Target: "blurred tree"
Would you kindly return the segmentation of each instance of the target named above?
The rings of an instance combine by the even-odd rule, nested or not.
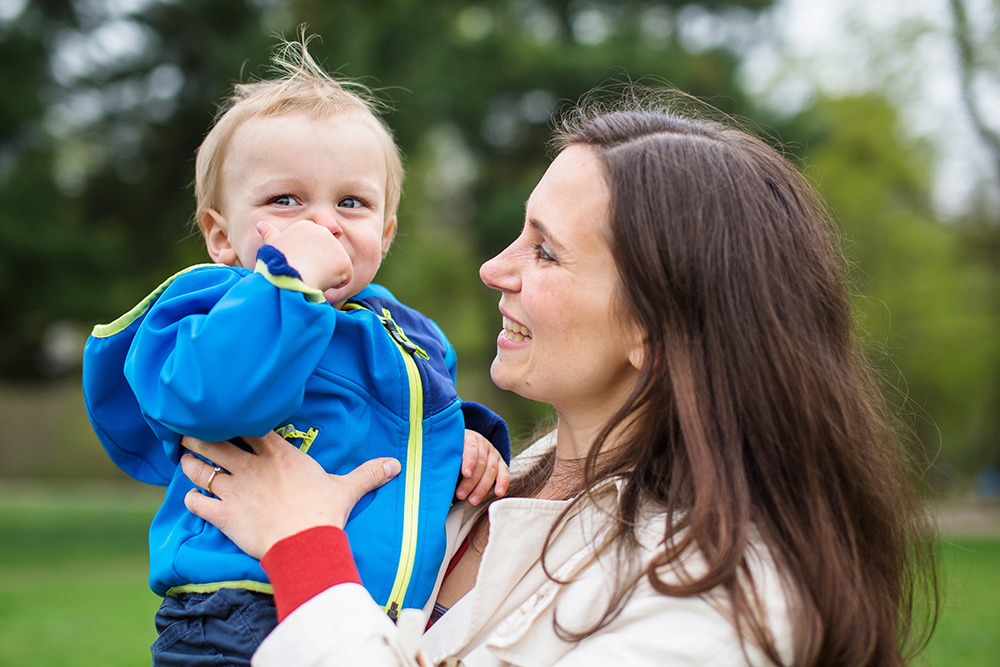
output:
[[[292,38],[301,24],[320,37],[310,50],[331,69],[380,89],[398,111],[388,118],[407,157],[408,172],[397,244],[379,277],[403,299],[435,317],[454,340],[461,359],[460,390],[468,397],[494,404],[522,434],[543,410],[493,388],[487,373],[499,321],[495,297],[476,278],[477,266],[515,236],[523,218],[523,203],[546,164],[545,145],[551,112],[595,86],[613,80],[667,81],[726,110],[752,115],[754,108],[735,82],[736,54],[704,33],[723,29],[752,39],[755,15],[773,0],[632,1],[504,0],[481,4],[447,0],[380,0],[335,5],[313,0],[47,0],[23,4],[0,19],[5,89],[25,92],[0,98],[0,203],[5,205],[0,267],[0,309],[5,321],[0,377],[28,377],[68,368],[39,355],[46,337],[59,322],[76,323],[83,331],[128,309],[172,271],[205,257],[200,241],[185,231],[192,209],[193,153],[213,118],[214,105],[234,81],[264,73],[276,32]]]
[[[168,275],[189,263],[206,260],[200,240],[189,233],[194,153],[231,83],[265,73],[276,32],[291,38],[303,22],[317,36],[310,49],[328,68],[377,88],[396,110],[387,116],[406,155],[407,175],[396,244],[378,279],[440,322],[459,350],[461,394],[496,407],[523,437],[546,409],[495,389],[487,376],[499,322],[495,296],[476,277],[477,266],[515,237],[522,223],[524,201],[548,162],[544,149],[551,115],[595,86],[630,80],[654,84],[667,83],[776,131],[788,146],[809,149],[801,157],[846,229],[858,281],[860,324],[870,335],[888,378],[916,408],[919,438],[948,465],[969,469],[997,455],[1000,426],[1000,224],[986,197],[956,224],[939,222],[929,204],[929,153],[905,138],[893,108],[878,96],[822,100],[790,122],[772,118],[743,93],[736,76],[742,46],[761,38],[759,16],[773,1],[501,0],[474,3],[451,0],[384,0],[333,4],[312,0],[10,0],[0,4],[0,278],[0,379],[45,377],[73,371],[82,333],[128,309]],[[956,45],[969,41],[968,82],[995,72],[997,19],[956,22]]]
[[[6,93],[0,100],[0,200],[5,216],[0,236],[0,310],[6,323],[0,343],[0,378],[29,378],[71,371],[79,356],[50,344],[61,323],[84,328],[120,314],[173,270],[204,256],[196,240],[183,241],[191,206],[192,155],[211,119],[214,101],[245,57],[246,49],[265,49],[270,40],[259,28],[255,5],[224,0],[193,3],[132,3],[53,1],[24,4],[13,16],[0,17],[2,72]]]
[[[772,4],[767,1],[685,3],[681,2],[514,0],[474,3],[405,0],[379,1],[331,10],[326,3],[302,0],[289,3],[284,30],[304,22],[324,40],[312,50],[332,68],[352,77],[368,77],[386,89],[397,111],[389,119],[408,158],[409,173],[401,210],[398,246],[379,276],[405,300],[437,318],[458,348],[461,367],[459,387],[463,394],[488,402],[508,418],[517,434],[526,435],[545,409],[494,388],[487,373],[499,324],[496,299],[476,278],[476,267],[515,238],[523,222],[523,204],[549,161],[545,149],[552,114],[596,86],[631,80],[670,84],[727,110],[752,114],[753,106],[736,82],[737,56],[725,47],[695,48],[690,34],[698,25],[723,25],[752,35],[754,13]]]
[[[983,183],[992,180],[994,194],[1000,191],[1000,130],[997,114],[987,112],[987,86],[996,91],[1000,85],[1000,1],[995,0],[979,5],[974,15],[970,16],[971,8],[965,0],[949,0],[953,24],[953,34],[959,65],[962,102],[983,146],[991,157],[990,164],[992,172],[983,178]],[[958,225],[966,256],[987,268],[992,289],[982,303],[994,313],[1000,312],[1000,212],[991,202],[988,186],[983,186]],[[982,374],[991,379],[984,397],[988,406],[986,419],[980,423],[976,434],[975,463],[982,469],[988,466],[994,469],[1000,467],[1000,364],[994,359],[982,367]],[[998,329],[993,328],[994,345],[1000,346]]]
[[[959,67],[962,101],[971,121],[983,144],[992,156],[991,164],[995,181],[1000,185],[1000,131],[991,124],[995,118],[988,120],[982,108],[980,79],[992,78],[994,85],[1000,82],[1000,2],[993,0],[985,6],[993,10],[989,15],[976,14],[977,30],[970,24],[969,11],[965,0],[948,0],[953,22],[953,32]]]
[[[51,168],[53,153],[42,120],[46,104],[44,87],[40,83],[47,80],[47,62],[44,44],[29,32],[31,26],[0,22],[0,61],[18,65],[0,67],[0,85],[4,91],[0,108],[0,205],[3,223],[0,227],[0,319],[4,324],[0,332],[0,366],[9,374],[35,373],[33,359],[41,340],[50,307],[57,311],[72,303],[72,299],[62,299],[62,293],[45,289],[42,285],[53,278],[44,268],[54,265],[54,256],[66,262],[68,250],[81,238],[66,214],[66,200],[57,189]]]
[[[935,463],[935,482],[947,486],[958,480],[946,477],[956,470],[971,471],[997,454],[997,398],[1000,394],[1000,316],[996,265],[974,255],[963,241],[963,227],[941,222],[934,215],[929,197],[932,154],[905,139],[897,113],[886,100],[876,96],[821,100],[799,117],[796,131],[810,138],[807,174],[815,180],[843,225],[849,242],[846,252],[855,262],[852,276],[859,292],[855,302],[860,327],[871,343],[873,356],[881,362],[883,376],[898,392],[904,408],[911,412],[916,433]]]

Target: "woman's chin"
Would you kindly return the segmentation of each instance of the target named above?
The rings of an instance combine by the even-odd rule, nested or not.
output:
[[[516,391],[514,384],[508,374],[503,367],[503,363],[498,356],[494,360],[491,366],[490,374],[493,382],[498,388],[507,391]]]
[[[513,368],[509,364],[502,362],[497,356],[493,362],[490,373],[493,383],[499,388],[506,391],[510,391],[530,400],[545,400],[538,397],[534,396],[530,386],[523,373],[518,370]]]

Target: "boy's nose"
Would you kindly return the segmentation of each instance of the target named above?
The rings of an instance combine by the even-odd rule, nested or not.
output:
[[[342,235],[343,231],[339,218],[334,211],[324,208],[318,208],[310,212],[312,221],[330,230],[333,235],[338,238]]]

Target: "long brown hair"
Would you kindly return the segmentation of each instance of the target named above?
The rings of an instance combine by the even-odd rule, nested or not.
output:
[[[937,587],[931,543],[918,496],[913,489],[897,428],[855,334],[833,228],[822,202],[795,167],[765,142],[728,124],[691,118],[644,104],[639,109],[608,111],[580,108],[565,117],[554,141],[558,149],[582,144],[600,155],[612,193],[609,242],[621,277],[623,312],[646,332],[646,357],[636,389],[589,452],[579,502],[603,479],[619,478],[622,486],[613,543],[615,549],[635,548],[638,511],[651,505],[665,510],[663,550],[642,575],[665,595],[693,596],[719,587],[728,594],[739,634],[756,642],[775,663],[781,662],[752,589],[743,583],[749,574],[745,556],[754,529],[763,536],[799,608],[794,665],[903,665],[908,653],[922,646],[936,618]],[[692,547],[701,553],[709,567],[701,575],[672,584],[656,572]],[[635,579],[622,582],[600,624],[577,638],[598,630],[612,621],[636,587]],[[927,612],[927,624],[913,620],[920,608]],[[614,431],[614,446],[598,452]]]

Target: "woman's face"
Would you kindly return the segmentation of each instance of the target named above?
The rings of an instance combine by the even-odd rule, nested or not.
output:
[[[499,306],[504,324],[497,340],[497,353],[490,372],[496,385],[528,398],[553,404],[564,418],[572,411],[585,410],[595,418],[606,417],[616,410],[634,386],[642,356],[641,337],[634,326],[624,323],[622,304],[617,303],[619,277],[609,246],[610,191],[598,155],[585,146],[569,146],[554,160],[527,201],[525,226],[517,240],[481,267],[480,275],[486,285],[502,293]]]

